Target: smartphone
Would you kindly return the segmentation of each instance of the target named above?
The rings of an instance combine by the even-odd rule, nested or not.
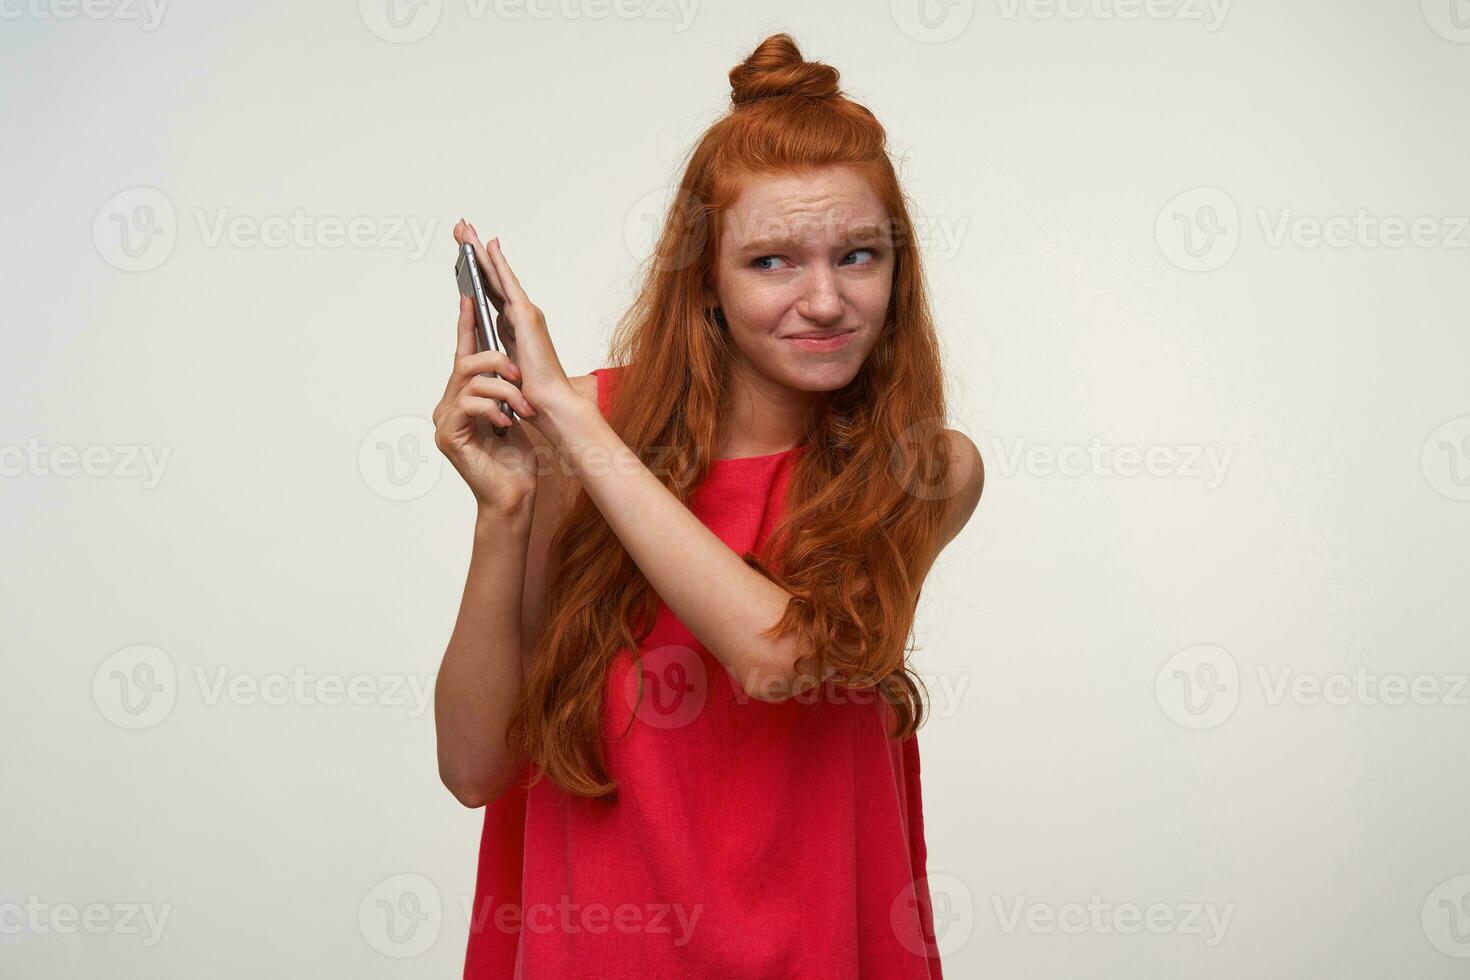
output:
[[[477,353],[489,350],[502,351],[501,345],[494,326],[493,309],[488,288],[471,244],[465,243],[460,246],[455,272],[460,294],[470,298],[474,306]],[[505,400],[497,400],[499,408],[509,418],[514,419],[513,410]],[[495,435],[504,435],[507,430],[504,426],[492,425]],[[490,373],[493,378],[499,374]]]

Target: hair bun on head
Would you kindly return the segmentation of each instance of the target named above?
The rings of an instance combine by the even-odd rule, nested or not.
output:
[[[841,94],[838,84],[839,72],[830,65],[804,60],[795,41],[789,34],[781,33],[767,38],[739,65],[730,71],[729,78],[732,89],[732,102],[738,108],[769,98],[792,97],[819,99],[836,97]]]

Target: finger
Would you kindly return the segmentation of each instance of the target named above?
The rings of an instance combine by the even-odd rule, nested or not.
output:
[[[463,388],[463,393],[505,401],[518,413],[523,416],[535,416],[535,410],[520,390],[504,380],[475,375]]]
[[[477,418],[482,418],[499,427],[508,427],[514,421],[502,412],[496,399],[463,393],[456,399],[447,423],[458,424]]]
[[[465,356],[475,354],[477,347],[474,331],[475,314],[472,300],[461,295],[457,325],[455,368],[448,378],[441,403],[448,401],[463,382],[458,375],[458,365]]]
[[[486,279],[491,301],[497,313],[502,312],[505,304],[506,293],[489,259],[485,248],[472,224],[464,222],[462,232],[463,237],[459,239],[459,231],[456,238],[462,242],[469,242],[474,249],[480,267]]]
[[[486,374],[494,374],[518,386],[522,380],[520,370],[505,351],[484,351],[466,355],[458,359],[455,366],[455,377],[461,385],[472,376]]]
[[[454,433],[474,426],[471,409],[457,397],[446,398],[436,411],[436,442],[442,446],[441,435]]]
[[[474,302],[468,297],[461,296],[459,306],[457,326],[456,361],[476,353],[475,320]]]
[[[529,297],[525,293],[513,271],[510,267],[501,249],[497,238],[492,241],[486,253],[490,260],[501,284],[505,288],[503,293],[508,303],[531,305]]]

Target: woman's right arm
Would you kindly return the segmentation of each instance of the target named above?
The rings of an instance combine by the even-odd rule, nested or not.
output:
[[[476,519],[470,563],[458,615],[436,679],[434,697],[439,774],[443,783],[465,807],[479,807],[493,801],[508,789],[524,763],[508,750],[505,738],[506,725],[521,689],[523,678],[521,612],[527,553],[530,543],[532,519],[529,513],[501,514],[481,510]]]
[[[478,807],[492,802],[512,786],[527,760],[512,753],[505,743],[506,726],[527,671],[544,610],[551,540],[569,509],[579,484],[566,474],[550,444],[529,426],[525,430],[541,461],[530,510],[505,516],[482,507],[477,514],[470,564],[458,615],[436,682],[435,707],[441,780],[464,806]],[[596,377],[589,375],[568,379],[579,395],[596,402]]]
[[[522,684],[522,603],[527,561],[536,514],[539,483],[536,451],[525,426],[502,415],[497,402],[504,400],[522,417],[536,414],[519,388],[520,372],[513,361],[514,350],[476,352],[474,308],[468,298],[460,298],[454,364],[442,398],[433,411],[436,446],[454,466],[475,496],[477,511],[470,565],[456,622],[436,679],[434,697],[438,764],[441,781],[466,807],[482,806],[507,788],[521,768],[507,750],[504,731]],[[464,239],[465,228],[456,226],[456,241]]]
[[[499,416],[493,400],[506,397],[522,415],[535,415],[514,383],[518,378],[514,363],[506,353],[473,353],[473,310],[462,302],[456,365],[443,399],[435,410],[436,442],[476,496],[477,511],[470,563],[458,615],[435,682],[436,739],[440,780],[463,805],[474,808],[491,803],[511,787],[527,761],[510,751],[505,737],[540,625],[546,589],[550,543],[579,485],[564,470],[554,448],[531,426]],[[596,403],[596,378],[590,375],[568,379],[574,391]],[[503,436],[494,436],[491,424],[510,425]],[[505,378],[485,378],[488,369]]]
[[[536,424],[537,413],[520,390],[522,378],[518,362],[523,355],[531,373],[559,378],[562,385],[596,405],[596,376],[566,377],[548,342],[537,336],[528,348],[517,343],[515,325],[498,316],[496,328],[506,351],[476,352],[474,307],[461,300],[454,371],[434,415],[436,445],[449,458],[477,499],[477,514],[470,566],[456,622],[435,683],[435,714],[440,779],[462,804],[475,808],[493,801],[513,786],[527,762],[510,751],[505,736],[540,628],[547,581],[550,544],[580,486]],[[472,227],[462,221],[454,229],[456,243],[471,243],[488,279],[496,312],[503,311],[502,288]],[[496,399],[506,400],[529,424],[500,415]],[[496,425],[505,427],[502,435],[493,434]]]
[[[505,740],[506,726],[520,692],[541,623],[549,571],[550,544],[580,485],[565,473],[553,448],[529,426],[525,428],[542,462],[529,511],[506,516],[481,508],[477,514],[469,569],[457,619],[436,680],[435,711],[441,781],[467,807],[486,806],[510,788],[527,760],[510,752]],[[579,394],[596,401],[596,378],[591,375],[569,379]]]

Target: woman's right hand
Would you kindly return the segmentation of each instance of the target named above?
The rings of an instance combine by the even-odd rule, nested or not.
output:
[[[534,410],[518,388],[520,373],[507,354],[501,351],[476,352],[474,306],[468,297],[460,297],[455,365],[440,403],[434,408],[435,442],[469,486],[482,513],[506,516],[521,515],[533,500],[537,482],[537,459],[535,450],[519,419],[509,420],[499,411],[498,400],[506,401],[517,415],[535,416]],[[504,427],[504,435],[495,435],[494,427]]]

